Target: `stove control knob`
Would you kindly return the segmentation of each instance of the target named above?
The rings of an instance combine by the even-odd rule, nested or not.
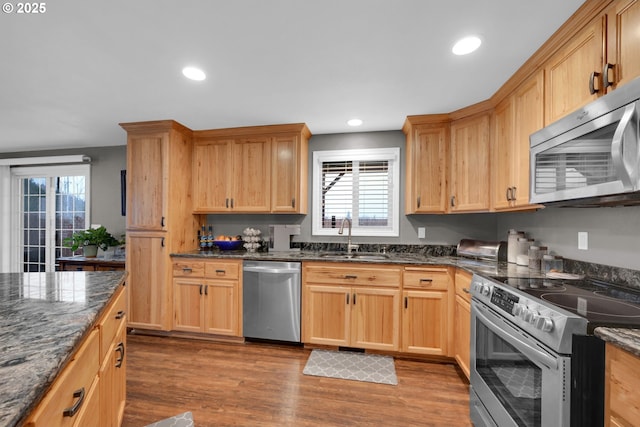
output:
[[[513,309],[513,315],[517,317],[520,317],[522,314],[525,307],[524,305],[519,303],[515,303]]]
[[[536,328],[544,332],[551,332],[554,328],[554,324],[552,319],[548,317],[540,316],[538,316],[538,317],[535,324]]]
[[[522,313],[521,318],[525,321],[530,323],[533,321],[534,317],[535,314],[533,310],[527,308],[523,310],[523,315]]]
[[[485,285],[482,285],[480,290],[482,295],[487,296],[489,296],[491,290],[489,285],[483,284]]]

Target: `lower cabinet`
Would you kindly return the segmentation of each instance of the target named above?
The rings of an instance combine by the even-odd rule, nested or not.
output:
[[[640,400],[637,388],[640,381],[640,358],[612,344],[607,343],[605,361],[605,427],[626,427],[637,426],[640,419]]]
[[[125,356],[126,334],[126,291],[121,287],[95,328],[90,332],[68,364],[56,379],[50,389],[29,417],[24,425],[28,427],[82,427],[86,426],[109,427],[121,426],[126,398],[126,365]]]
[[[307,263],[303,269],[303,342],[307,343],[395,351],[399,350],[400,298],[401,267],[372,266],[320,263],[310,265]]]
[[[188,332],[207,333],[220,335],[241,336],[241,279],[242,261],[225,260],[221,261],[201,261],[194,259],[174,259],[173,268],[174,275],[173,282],[174,289],[173,296],[174,315],[173,330]]]
[[[402,348],[403,352],[443,356],[448,356],[451,324],[450,316],[451,312],[449,292],[452,282],[452,269],[445,267],[406,267],[403,274]]]
[[[469,291],[472,275],[462,270],[458,270],[455,275],[455,293],[454,316],[454,356],[459,366],[469,380],[470,375],[470,330],[471,324],[470,301],[471,299]]]

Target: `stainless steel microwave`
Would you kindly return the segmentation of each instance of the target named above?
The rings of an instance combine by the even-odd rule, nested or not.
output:
[[[640,203],[640,77],[626,85],[594,101],[578,111],[530,135],[530,203],[572,206],[595,206],[636,205]]]

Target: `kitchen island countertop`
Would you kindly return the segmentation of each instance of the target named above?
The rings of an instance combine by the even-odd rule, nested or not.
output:
[[[0,379],[0,426],[16,426],[33,410],[84,338],[89,333],[119,287],[124,281],[126,272],[112,272],[4,273],[0,273]]]

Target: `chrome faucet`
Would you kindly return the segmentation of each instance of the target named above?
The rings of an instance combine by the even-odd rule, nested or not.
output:
[[[348,225],[348,236],[347,249],[347,253],[351,253],[353,250],[357,250],[360,246],[356,244],[352,244],[352,221],[348,218],[344,218],[342,221],[338,234],[342,235],[344,231],[345,220],[346,221]]]

